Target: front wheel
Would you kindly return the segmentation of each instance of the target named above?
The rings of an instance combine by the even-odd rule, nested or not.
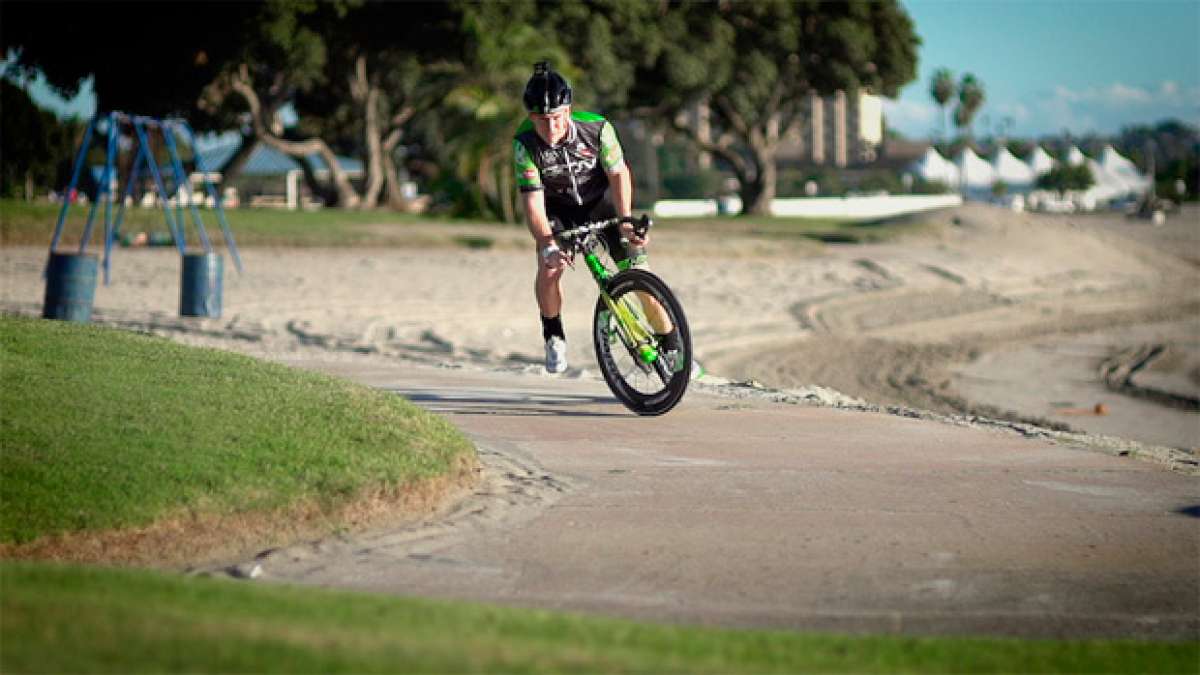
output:
[[[682,307],[670,289],[659,277],[645,270],[631,269],[620,272],[609,281],[594,310],[593,337],[599,367],[609,387],[622,403],[639,415],[661,415],[672,409],[683,396],[689,383],[692,364],[692,348],[689,329]],[[664,341],[664,336],[672,327],[677,333],[678,341],[674,346]]]

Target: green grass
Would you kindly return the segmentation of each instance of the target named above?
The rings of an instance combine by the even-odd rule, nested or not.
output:
[[[1024,641],[997,639],[858,637],[766,631],[742,631],[642,624],[612,619],[216,579],[178,577],[155,572],[10,563],[0,565],[0,645],[0,672],[389,672],[676,672],[699,673],[895,672],[946,672],[1195,673],[1200,652],[1198,643],[1146,643],[1131,641]]]
[[[304,502],[335,510],[368,491],[394,489],[443,474],[474,449],[452,426],[397,397],[369,388],[221,351],[184,347],[161,338],[112,329],[62,322],[0,316],[0,543],[19,544],[54,534],[136,527],[179,514],[224,515],[276,510]]]
[[[389,210],[361,211],[326,209],[315,211],[292,211],[269,209],[232,209],[226,214],[238,246],[274,246],[321,247],[336,246],[403,247],[455,246],[476,249],[505,245],[527,246],[523,225],[461,221],[397,213]],[[768,239],[805,239],[823,242],[859,243],[882,241],[929,227],[920,219],[901,218],[884,221],[859,221],[825,218],[758,217],[708,217],[704,218],[658,218],[656,227],[665,231],[701,233],[720,236],[738,235]],[[57,205],[0,199],[0,245],[49,246],[58,216]],[[162,209],[128,208],[121,232],[127,234],[142,231],[165,235],[168,231]],[[75,206],[70,209],[64,228],[63,246],[77,246],[87,217],[87,208]],[[201,209],[202,220],[213,242],[223,242],[215,212]],[[186,234],[190,248],[200,246],[190,213],[185,210]],[[98,212],[91,245],[99,247],[102,241],[103,213]]]
[[[405,246],[456,245],[470,246],[472,242],[459,242],[454,238],[459,228],[484,226],[502,228],[499,224],[458,221],[399,213],[388,210],[355,211],[336,209],[322,209],[317,211],[262,209],[228,209],[225,214],[238,246]],[[28,203],[17,200],[0,200],[0,243],[7,245],[50,245],[60,207],[49,203]],[[142,232],[167,234],[169,230],[162,209],[128,208],[120,230],[124,234]],[[66,245],[78,245],[87,219],[88,207],[72,206],[64,223],[62,243]],[[200,209],[201,221],[214,244],[224,242],[220,225],[214,210]],[[190,210],[184,209],[185,234],[190,247],[200,246]],[[95,215],[91,246],[102,247],[104,213],[99,209]],[[421,225],[442,225],[448,232],[431,231]]]

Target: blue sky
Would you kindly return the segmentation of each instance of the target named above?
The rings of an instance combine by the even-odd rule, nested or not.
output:
[[[1011,135],[1022,137],[1056,134],[1067,128],[1073,135],[1115,133],[1123,126],[1176,117],[1200,126],[1200,0],[902,0],[923,40],[917,80],[905,87],[896,101],[884,104],[889,125],[909,137],[927,137],[939,128],[938,110],[928,93],[932,72],[943,66],[960,75],[969,71],[983,82],[988,97],[976,120],[976,135],[984,135],[983,118],[988,117],[988,133],[1007,118],[1012,118]]]
[[[1011,135],[1023,138],[1057,133],[1067,128],[1073,135],[1117,133],[1123,125],[1153,123],[1172,116],[1200,126],[1200,0],[902,0],[923,40],[917,80],[903,89],[898,99],[884,104],[889,125],[912,139],[938,133],[939,112],[928,93],[931,74],[941,66],[960,74],[970,72],[983,82],[988,97],[975,122],[976,135],[986,135],[1011,118]],[[94,98],[87,87],[74,101],[64,102],[36,83],[30,89],[36,101],[56,111],[88,115],[94,111]]]

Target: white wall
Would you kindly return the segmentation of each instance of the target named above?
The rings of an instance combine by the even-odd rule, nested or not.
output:
[[[955,194],[937,195],[895,195],[777,199],[772,201],[771,210],[775,216],[796,217],[865,219],[891,217],[962,205],[962,196]],[[718,215],[717,199],[703,200],[664,200],[654,203],[653,214],[658,217],[701,217]],[[725,212],[731,214],[741,213],[742,206],[741,199],[735,197],[724,200]]]

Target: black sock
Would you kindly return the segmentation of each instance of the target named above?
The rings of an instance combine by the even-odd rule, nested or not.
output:
[[[549,340],[551,337],[556,336],[564,340],[566,339],[561,321],[561,315],[549,318],[541,316],[543,335],[544,340]]]
[[[661,336],[661,344],[668,350],[673,350],[677,351],[682,349],[679,333],[677,328],[673,328],[670,332]]]

